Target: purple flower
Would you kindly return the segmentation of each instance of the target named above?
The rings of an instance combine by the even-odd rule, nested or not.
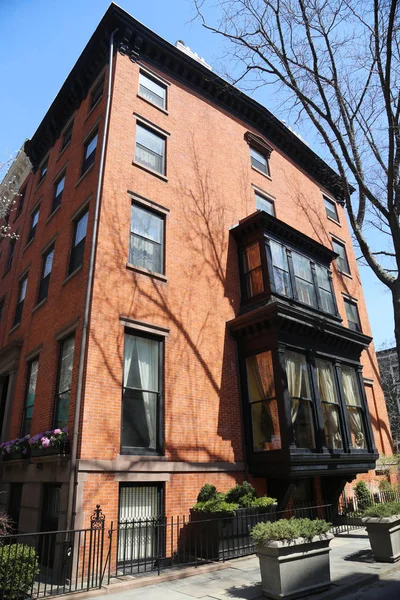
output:
[[[68,433],[68,427],[65,427],[61,430],[65,433]]]
[[[46,437],[42,437],[41,440],[41,444],[43,448],[45,448],[49,447],[50,443],[50,440]]]

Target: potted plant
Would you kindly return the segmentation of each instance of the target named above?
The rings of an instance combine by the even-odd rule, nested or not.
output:
[[[191,515],[189,527],[191,528],[192,551],[198,556],[208,559],[224,559],[236,557],[248,553],[248,549],[253,545],[250,535],[251,528],[262,518],[276,509],[276,499],[267,497],[258,497],[254,488],[247,481],[242,484],[238,484],[226,493],[219,493],[213,484],[205,484],[200,491],[197,502],[191,510]]]
[[[397,562],[400,558],[400,502],[390,502],[369,507],[363,512],[362,522],[366,527],[373,554],[376,561],[381,562]]]
[[[334,537],[329,532],[330,524],[323,520],[317,520],[291,518],[283,519],[273,522],[260,522],[251,530],[251,535],[256,545],[256,553],[259,557],[263,592],[268,598],[277,599],[287,598],[294,599],[311,593],[323,591],[330,586],[329,542]]]

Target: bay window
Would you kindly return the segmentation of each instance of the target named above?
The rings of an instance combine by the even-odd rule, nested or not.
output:
[[[356,371],[352,368],[343,364],[341,369],[342,375],[342,380],[345,403],[348,414],[351,440],[351,444],[353,448],[363,449],[367,447],[365,431],[363,420],[364,413],[357,377]]]
[[[313,307],[317,307],[316,295],[310,260],[294,251],[292,254],[296,290],[297,292],[298,300]]]
[[[251,410],[252,433],[253,439],[253,447],[254,451],[276,450],[281,448],[281,441],[277,398],[276,398],[272,358],[272,352],[269,351],[247,358],[246,362],[248,389],[248,393]]]
[[[329,449],[338,449],[343,448],[343,443],[340,420],[339,403],[333,364],[326,360],[316,359],[316,370],[318,390],[321,403],[324,424],[325,440],[326,444]]]
[[[124,338],[123,394],[122,403],[121,454],[128,454],[159,453],[161,448],[160,433],[161,390],[160,365],[162,343],[155,339],[127,333]]]
[[[276,293],[291,297],[290,296],[292,295],[291,288],[287,253],[284,247],[279,243],[271,239],[269,243],[272,261],[272,267],[273,271],[270,275],[271,282],[273,282]]]
[[[313,404],[308,367],[306,357],[302,354],[295,352],[287,351],[285,356],[286,362],[286,370],[291,409],[291,417],[295,444],[296,448],[304,448],[315,449],[315,440],[313,410]]]

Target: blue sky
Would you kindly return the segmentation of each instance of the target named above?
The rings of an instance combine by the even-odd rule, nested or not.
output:
[[[20,148],[25,139],[32,136],[49,106],[109,5],[109,0],[8,0],[0,0],[0,46],[2,91],[0,95],[0,155],[3,159],[6,151],[15,152]],[[152,0],[148,3],[141,0],[120,0],[119,5],[147,26],[172,43],[181,39],[214,66],[221,63],[224,52],[221,39],[204,29],[198,21],[193,21],[194,9],[191,0]],[[360,268],[373,333],[377,347],[393,340],[393,313],[390,294],[367,267]],[[274,103],[272,89],[256,90],[255,97],[282,119],[287,115],[279,114],[278,104]],[[300,131],[305,140],[312,141],[312,134],[304,125]]]

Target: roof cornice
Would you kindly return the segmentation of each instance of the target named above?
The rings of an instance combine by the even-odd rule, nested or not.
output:
[[[143,60],[157,67],[162,71],[169,74],[253,128],[273,144],[331,193],[339,201],[343,199],[343,188],[341,179],[338,174],[267,109],[198,62],[156,34],[115,4],[111,4],[63,85],[31,140],[26,143],[25,149],[35,169],[59,136],[65,122],[86,96],[92,84],[108,60],[108,47],[110,34],[118,28],[116,36],[119,51],[134,61]]]

